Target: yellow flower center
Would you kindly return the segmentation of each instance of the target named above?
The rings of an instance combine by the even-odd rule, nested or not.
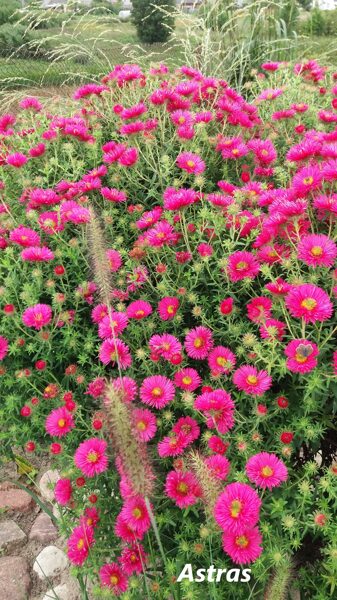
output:
[[[155,387],[154,389],[153,387],[152,394],[153,396],[158,397],[162,395],[163,394],[163,390],[159,387]]]
[[[65,419],[59,419],[58,421],[58,425],[60,428],[64,428],[66,424],[66,423]]]
[[[225,357],[221,356],[218,356],[216,360],[217,365],[224,367],[228,365],[228,362]]]
[[[137,508],[134,508],[132,512],[133,516],[137,519],[140,519],[142,516],[142,511],[139,507],[135,507]]]
[[[174,312],[174,305],[169,305],[167,309],[167,311],[169,314],[173,314]]]
[[[266,478],[272,476],[274,473],[273,469],[269,466],[263,466],[261,470],[261,475]]]
[[[180,482],[177,487],[177,491],[184,494],[187,493],[188,489],[188,487],[186,483],[182,482]]]
[[[298,363],[302,363],[301,364],[306,362],[308,357],[301,355],[303,354],[296,353],[295,355],[295,359]]]
[[[187,162],[187,166],[191,168],[195,167],[195,162],[192,160],[188,160]]]
[[[232,518],[237,518],[239,515],[241,511],[242,507],[242,503],[238,500],[233,500],[230,506],[230,513]]]
[[[80,550],[84,547],[84,541],[82,538],[78,541],[77,545],[77,549]]]
[[[117,585],[117,584],[119,580],[117,576],[117,575],[113,574],[115,575],[111,575],[110,580],[110,581],[113,586]]]
[[[186,377],[183,377],[182,382],[186,385],[188,385],[192,383],[192,378],[188,376],[184,376]]]
[[[311,250],[311,254],[314,256],[321,256],[323,254],[323,250],[321,246],[313,246]]]
[[[301,307],[302,307],[310,311],[316,308],[317,304],[317,301],[313,298],[305,298],[301,303]]]
[[[144,310],[140,309],[141,310],[137,310],[135,314],[136,314],[137,318],[138,317],[144,316],[145,312]]]
[[[36,321],[42,321],[43,319],[43,317],[42,313],[36,313],[35,318]]]
[[[144,421],[139,421],[137,424],[137,429],[141,431],[144,431],[146,428],[146,423],[145,425]]]
[[[312,176],[309,176],[303,179],[303,183],[306,185],[311,185],[314,181],[314,180]]]
[[[204,343],[202,338],[201,337],[197,337],[194,341],[194,346],[195,348],[199,348],[203,346],[203,342]]]
[[[236,148],[235,147],[232,151],[232,154],[236,156],[237,155],[239,154],[239,150]]]
[[[236,266],[236,269],[239,270],[243,270],[247,268],[248,266],[247,262],[243,261],[239,261]]]
[[[257,381],[258,383],[258,378],[254,375],[249,375],[247,378],[247,383],[251,385],[256,385]]]
[[[91,463],[96,463],[98,461],[99,457],[99,453],[93,450],[92,450],[88,453],[87,458],[87,460]]]
[[[249,541],[246,536],[242,535],[235,538],[235,544],[241,548],[245,548],[248,546],[249,542]]]
[[[268,151],[265,149],[264,148],[261,152],[261,153],[263,156],[267,156],[268,155]]]
[[[185,118],[186,117],[180,116],[178,120],[179,124],[181,124],[185,123]]]

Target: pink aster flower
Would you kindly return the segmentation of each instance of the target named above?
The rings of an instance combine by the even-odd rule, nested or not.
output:
[[[8,341],[5,337],[1,336],[0,337],[0,361],[2,361],[6,356],[8,352]]]
[[[132,402],[136,398],[138,389],[137,383],[130,377],[126,376],[122,376],[112,380],[112,384],[116,391],[120,393],[123,401],[128,404]]]
[[[297,171],[297,172],[294,176],[292,182],[292,187],[297,197],[304,197],[312,191],[317,189],[321,187],[322,179],[322,174],[318,166],[306,166]]]
[[[150,410],[146,409],[137,408],[132,411],[131,418],[135,435],[139,440],[143,442],[147,442],[155,436],[157,428],[156,421],[156,417]]]
[[[223,374],[228,374],[234,367],[236,363],[236,359],[235,355],[229,348],[222,346],[217,346],[208,354],[208,364],[210,368],[213,375],[215,376]]]
[[[40,245],[40,238],[39,234],[35,231],[27,227],[21,225],[14,229],[10,233],[10,240],[15,243],[23,247],[38,246]]]
[[[330,318],[333,312],[333,306],[327,293],[322,289],[313,284],[304,284],[302,285],[294,286],[287,295],[285,301],[286,306],[290,313],[293,317],[302,318],[307,323],[313,323],[317,321],[324,321]]]
[[[186,367],[175,373],[174,378],[174,383],[177,387],[186,391],[192,392],[200,386],[202,380],[196,369]]]
[[[147,561],[147,556],[142,545],[138,543],[134,543],[129,547],[123,548],[119,561],[121,563],[123,570],[128,577],[134,573],[140,574],[145,570],[145,566]]]
[[[184,343],[186,351],[189,357],[200,360],[207,358],[208,355],[213,346],[213,342],[212,333],[209,329],[203,326],[199,326],[189,331],[185,338],[185,342]]]
[[[102,196],[107,200],[114,203],[125,202],[127,199],[126,193],[117,189],[114,188],[102,187],[100,191]]]
[[[140,389],[140,399],[143,403],[155,408],[160,409],[164,407],[174,399],[175,389],[171,380],[162,375],[154,375],[144,379]]]
[[[282,342],[286,329],[286,323],[275,319],[266,319],[266,321],[260,326],[259,330],[261,338],[266,339],[276,339]]]
[[[99,397],[103,394],[105,387],[105,382],[104,378],[100,377],[98,377],[93,380],[93,381],[89,383],[86,391],[85,394],[90,395],[94,398],[98,398]]]
[[[230,531],[226,531],[223,535],[223,550],[227,553],[234,563],[245,564],[253,562],[257,560],[261,554],[263,549],[261,546],[262,538],[257,527],[254,527],[243,530],[241,534],[237,535]]]
[[[277,278],[275,282],[272,282],[265,285],[265,288],[271,293],[276,296],[283,296],[287,295],[290,290],[291,290],[293,286],[292,285],[287,283],[286,281],[279,277],[280,278]]]
[[[106,304],[101,303],[93,308],[91,314],[91,318],[94,323],[100,323],[103,319],[105,317],[108,315],[108,308]]]
[[[210,470],[213,477],[219,480],[223,481],[227,479],[230,469],[230,463],[228,459],[224,456],[220,454],[215,454],[215,455],[205,458],[205,463]]]
[[[261,396],[272,386],[272,379],[265,370],[258,371],[256,368],[250,365],[243,365],[234,372],[233,378],[233,382],[239,390],[251,395]]]
[[[276,455],[265,452],[262,452],[250,457],[246,465],[246,472],[250,481],[262,488],[266,488],[270,489],[278,486],[283,482],[287,480],[288,474],[287,468],[284,464]]]
[[[159,301],[158,306],[158,310],[160,318],[165,321],[173,319],[176,314],[179,307],[179,299],[175,297],[165,297]]]
[[[167,476],[165,486],[165,494],[174,501],[179,508],[185,508],[194,504],[197,502],[201,495],[201,489],[193,473],[189,471],[184,472],[180,471],[170,471]]]
[[[94,543],[94,532],[92,527],[88,527],[81,525],[74,528],[68,540],[68,552],[67,552],[69,560],[75,565],[80,566],[85,562],[88,557],[90,548]]]
[[[106,252],[106,256],[108,260],[111,272],[116,272],[121,268],[122,264],[122,259],[120,254],[117,250],[113,249],[108,249]]]
[[[48,434],[55,437],[62,437],[64,436],[75,427],[74,419],[71,413],[63,406],[53,410],[48,416],[45,423],[45,427]]]
[[[192,443],[199,438],[200,434],[200,428],[196,420],[191,417],[188,416],[179,418],[177,422],[172,426],[172,432],[176,435],[184,438],[184,442],[187,446]]]
[[[110,363],[118,363],[121,369],[126,369],[132,365],[132,359],[129,348],[124,342],[119,339],[108,338],[101,344],[99,352],[99,357],[102,363],[106,365]]]
[[[123,518],[130,528],[138,534],[143,536],[149,529],[151,524],[150,519],[145,503],[144,499],[139,495],[127,498],[122,509],[121,514]]]
[[[172,457],[178,456],[182,454],[189,444],[188,440],[182,435],[178,435],[174,434],[169,436],[164,437],[158,444],[158,453],[161,458]]]
[[[43,107],[38,98],[30,96],[28,96],[24,98],[19,102],[19,107],[24,110],[32,110],[36,112],[40,112],[41,111]]]
[[[245,251],[238,251],[229,256],[227,269],[229,277],[231,281],[236,282],[242,280],[246,278],[254,279],[259,272],[260,266],[254,255],[252,253]]]
[[[103,339],[106,338],[110,338],[114,336],[117,336],[124,331],[128,324],[128,318],[124,312],[111,312],[109,316],[105,316],[99,323],[98,330],[99,337]]]
[[[131,528],[125,519],[125,517],[120,513],[117,517],[115,522],[114,531],[116,536],[120,538],[125,542],[130,543],[134,542],[136,540],[142,539],[143,535],[139,534]]]
[[[234,425],[234,403],[229,393],[222,389],[218,389],[211,392],[205,392],[196,398],[194,404],[194,408],[204,413],[206,417],[206,423],[208,428],[213,429],[217,429],[220,434],[226,434]]]
[[[81,443],[75,452],[74,461],[77,468],[87,477],[91,478],[107,470],[108,464],[108,458],[106,454],[107,445],[106,441],[98,438],[91,438]]]
[[[127,317],[139,320],[144,318],[148,316],[152,313],[152,308],[149,302],[142,300],[137,300],[130,303],[126,310]]]
[[[179,154],[176,160],[177,166],[182,169],[189,173],[192,173],[196,175],[200,174],[204,172],[206,167],[205,163],[200,156],[191,152],[186,152]]]
[[[23,314],[22,317],[23,324],[29,327],[39,330],[50,323],[52,318],[52,310],[50,306],[45,304],[37,304],[33,306],[26,309]]]
[[[298,253],[298,258],[308,265],[314,267],[320,266],[327,267],[331,267],[334,263],[337,256],[337,247],[334,241],[327,236],[322,234],[312,234],[302,237],[297,247]]]
[[[102,587],[106,587],[112,590],[114,596],[119,596],[127,590],[128,586],[128,582],[127,578],[123,572],[122,567],[116,563],[109,563],[102,566],[99,571],[99,576]]]
[[[317,365],[317,358],[319,351],[316,344],[306,339],[297,339],[291,341],[286,347],[284,351],[287,358],[286,366],[290,371],[303,374],[312,371]]]
[[[216,435],[212,435],[208,440],[207,444],[208,444],[209,449],[213,452],[217,454],[225,454],[229,446],[229,442],[224,442],[220,437]]]
[[[224,490],[219,496],[215,505],[214,512],[215,519],[219,526],[225,531],[229,531],[238,535],[248,528],[255,526],[259,519],[259,514],[261,505],[261,501],[256,491],[249,485],[244,483],[236,482],[227,485]]]
[[[272,302],[268,297],[259,296],[261,297],[256,297],[251,300],[247,305],[247,315],[249,319],[253,322],[258,323],[266,319],[271,317]]]
[[[186,188],[181,188],[177,189],[173,187],[168,187],[165,191],[163,195],[163,201],[164,209],[173,211],[177,211],[198,201],[199,195],[194,189]]]
[[[59,505],[66,506],[71,499],[73,488],[72,490],[71,479],[61,478],[56,483],[54,489],[54,495]]]
[[[258,100],[273,100],[279,96],[283,94],[283,90],[279,89],[273,89],[269,88],[262,91],[258,97]]]
[[[6,158],[6,162],[7,164],[16,168],[20,168],[26,164],[28,160],[27,156],[19,152],[15,152],[17,153],[9,154]]]
[[[182,348],[181,344],[178,339],[174,336],[170,334],[165,333],[161,335],[157,334],[151,337],[149,341],[149,347],[152,353],[159,358],[161,357],[169,361],[176,355],[180,355]]]
[[[166,245],[170,245],[176,238],[176,233],[174,227],[169,223],[167,221],[161,220],[148,230],[146,234],[146,238],[150,246],[157,247],[162,247]]]
[[[46,262],[50,261],[54,259],[54,254],[49,248],[45,246],[41,247],[32,246],[24,249],[21,253],[22,260],[29,262]]]

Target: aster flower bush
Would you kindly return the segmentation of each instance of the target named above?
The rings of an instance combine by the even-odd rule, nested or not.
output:
[[[54,487],[60,531],[66,536],[69,559],[82,582],[90,579],[94,598],[219,598],[276,600],[286,597],[290,588],[301,590],[301,598],[321,600],[334,596],[336,583],[336,442],[335,429],[337,358],[336,338],[337,254],[337,76],[314,61],[295,65],[263,63],[245,99],[225,82],[184,66],[171,72],[163,64],[144,73],[137,65],[118,66],[98,84],[83,85],[56,113],[47,111],[36,99],[27,99],[17,113],[1,116],[1,329],[0,346],[3,432],[1,438],[5,451],[26,453],[35,461],[47,449],[61,476]],[[224,570],[222,581],[176,581],[186,562],[203,569],[211,565]],[[251,581],[241,582],[238,569],[251,568]]]

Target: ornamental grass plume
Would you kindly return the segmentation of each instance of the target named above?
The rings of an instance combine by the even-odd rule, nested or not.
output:
[[[132,489],[132,493],[140,495],[143,497],[150,497],[152,493],[154,476],[150,462],[148,458],[145,444],[135,437],[133,430],[130,410],[128,405],[123,402],[121,394],[111,382],[106,385],[103,403],[106,411],[106,431],[115,452],[122,464],[122,470],[126,475],[128,481]]]
[[[218,497],[223,487],[223,482],[214,476],[213,472],[209,468],[205,459],[199,452],[191,451],[188,456],[188,462],[191,468],[194,473],[202,491],[202,499],[205,512],[210,521],[215,527],[214,512],[214,508]]]
[[[102,229],[98,218],[92,206],[90,206],[89,209],[90,215],[90,219],[87,224],[87,237],[90,256],[94,273],[94,277],[99,288],[99,294],[102,300],[109,308],[111,293],[111,271],[109,262],[107,256],[107,250]]]
[[[287,563],[283,563],[276,568],[269,581],[265,590],[263,600],[284,600],[288,599],[289,587],[294,575],[292,563],[290,561]]]

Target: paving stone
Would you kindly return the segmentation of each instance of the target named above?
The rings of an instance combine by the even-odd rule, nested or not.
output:
[[[2,551],[11,552],[17,548],[22,546],[26,539],[26,535],[20,528],[13,520],[5,520],[0,523],[0,550]]]
[[[55,546],[50,545],[46,547],[40,552],[35,561],[33,567],[34,572],[36,572],[39,578],[43,580],[48,577],[54,577],[59,574],[67,567],[68,561],[66,556],[64,552]]]
[[[40,492],[44,499],[49,500],[47,501],[52,502],[55,500],[54,493],[54,487],[56,482],[60,479],[60,473],[56,470],[47,470],[42,476],[39,483]]]
[[[0,509],[11,511],[27,512],[33,507],[34,502],[31,496],[25,491],[15,487],[15,485],[8,482],[4,482],[0,487]]]
[[[1,600],[27,600],[31,582],[28,568],[28,564],[25,558],[17,556],[10,556],[6,557],[0,558],[0,596]]]
[[[47,543],[51,541],[56,539],[58,534],[56,528],[53,523],[51,519],[46,513],[42,512],[37,517],[33,524],[29,535],[29,539],[39,541],[43,543]]]

